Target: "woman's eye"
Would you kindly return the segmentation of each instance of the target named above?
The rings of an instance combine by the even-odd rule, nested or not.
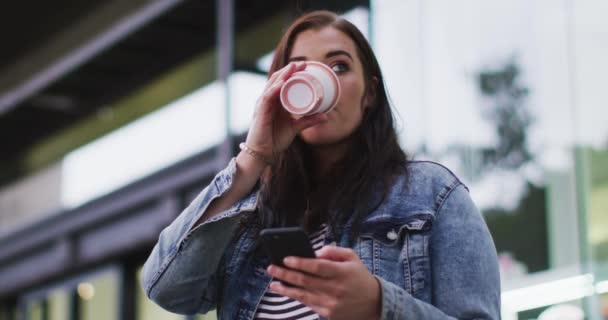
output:
[[[331,66],[332,70],[337,73],[341,73],[347,71],[348,69],[348,65],[345,63],[336,63]]]

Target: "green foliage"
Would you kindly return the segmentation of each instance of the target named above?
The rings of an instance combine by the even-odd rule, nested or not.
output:
[[[512,60],[502,68],[495,70],[485,70],[480,72],[477,77],[479,91],[490,101],[489,106],[482,111],[483,115],[494,124],[498,141],[494,148],[485,150],[483,154],[484,162],[489,166],[496,166],[507,169],[515,169],[534,158],[527,147],[527,132],[533,121],[525,103],[530,91],[522,85],[519,80],[520,71],[516,63]]]
[[[494,146],[482,150],[481,174],[492,169],[501,169],[515,171],[524,165],[534,161],[533,153],[529,150],[527,142],[528,132],[533,120],[526,103],[530,91],[520,82],[520,68],[513,59],[500,68],[492,70],[481,70],[477,76],[477,82],[480,93],[486,98],[487,103],[482,111],[483,116],[492,123],[496,131],[497,142]],[[517,260],[522,261],[527,267],[529,272],[540,271],[548,268],[548,244],[545,188],[536,186],[528,182],[528,191],[514,211],[507,211],[503,209],[487,209],[484,213],[498,250],[511,252]]]
[[[545,189],[528,184],[529,192],[514,211],[507,211],[499,209],[486,210],[484,213],[485,218],[498,250],[511,252],[518,261],[522,261],[528,268],[529,272],[541,271],[548,268],[548,244],[547,223],[546,214],[547,210],[545,202],[546,194]]]

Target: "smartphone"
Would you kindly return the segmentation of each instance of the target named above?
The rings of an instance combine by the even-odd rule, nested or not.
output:
[[[316,256],[310,242],[309,238],[301,227],[291,227],[289,228],[277,228],[263,229],[260,233],[260,235],[264,249],[273,264],[283,266],[283,259],[288,256],[295,256],[309,258],[315,258]]]

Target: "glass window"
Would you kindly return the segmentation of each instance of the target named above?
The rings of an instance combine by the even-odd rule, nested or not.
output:
[[[154,25],[164,36],[187,37],[194,29],[201,32],[195,37],[203,41],[195,45],[197,51],[184,55],[184,60],[126,97],[103,108],[89,125],[93,127],[109,124],[116,129],[65,155],[62,164],[61,202],[65,208],[72,208],[99,197],[221,143],[226,135],[225,85],[217,80],[218,58],[216,39],[216,2],[189,1],[176,5],[176,12],[180,12],[179,17],[163,16],[163,22]],[[168,50],[181,50],[172,47],[173,41],[160,37],[159,41],[165,43]],[[145,27],[131,37],[138,37],[141,31],[144,39],[150,36],[145,33],[150,31]],[[150,69],[141,64],[141,73],[149,73]]]
[[[48,309],[48,320],[61,320],[70,319],[70,290],[63,288],[53,290],[49,295],[47,299]]]
[[[79,308],[80,320],[98,320],[117,319],[119,316],[119,282],[116,273],[108,273],[82,281],[78,284],[76,289],[79,299]]]
[[[584,200],[584,209],[587,211],[589,244],[591,248],[591,256],[600,264],[608,262],[608,215],[606,214],[608,211],[608,148],[589,148],[580,149],[579,159],[580,163],[580,174],[584,176],[581,187]],[[605,270],[598,270],[606,278]]]
[[[459,3],[420,0],[414,1],[385,0],[371,2],[370,22],[372,43],[384,73],[385,81],[396,111],[401,143],[412,158],[436,160],[453,170],[468,186],[472,197],[487,221],[498,250],[504,301],[526,301],[527,309],[518,308],[514,319],[549,317],[553,310],[582,309],[587,317],[604,311],[606,286],[608,279],[608,147],[608,92],[602,84],[608,69],[606,40],[602,35],[608,34],[608,22],[602,14],[608,9],[608,3],[569,1],[561,2],[541,1],[532,6],[525,0],[491,2],[476,0]],[[572,290],[551,290],[546,287],[574,279],[586,279],[575,297]],[[556,293],[552,301],[539,298]],[[510,300],[520,294],[530,298]]]
[[[608,69],[608,62],[604,58],[608,52],[605,39],[608,32],[608,22],[602,13],[608,10],[608,3],[600,1],[590,2],[571,1],[567,17],[570,24],[569,34],[572,71],[572,88],[575,93],[572,101],[575,111],[573,120],[575,124],[577,177],[579,204],[584,235],[581,247],[584,270],[594,275],[596,296],[589,297],[587,303],[587,311],[602,315],[605,319],[608,316],[608,185],[608,115],[606,104],[608,100],[608,92],[602,84]]]
[[[11,313],[10,308],[6,305],[0,305],[0,320],[14,320],[14,318],[12,314]]]
[[[80,276],[70,279],[66,279],[54,285],[33,290],[21,296],[18,304],[26,307],[22,310],[18,307],[12,316],[15,319],[40,320],[65,320],[69,319],[90,320],[118,319],[120,309],[120,282],[118,274],[113,267],[89,275]],[[25,318],[20,315],[21,311],[25,312]],[[74,310],[78,310],[78,314],[73,314]],[[0,320],[5,320],[1,315]]]
[[[68,207],[74,207],[118,188],[220,143],[225,138],[223,100],[223,86],[217,82],[213,82],[128,125],[68,154],[63,161],[63,186],[62,196],[64,204]],[[110,170],[99,170],[99,168],[113,168]]]
[[[231,105],[230,120],[231,131],[235,134],[241,134],[247,131],[252,120],[255,107],[255,103],[261,95],[266,82],[266,78],[264,75],[248,72],[241,71],[232,73],[229,79],[231,96],[230,101]]]
[[[27,304],[26,309],[27,320],[45,320],[45,304],[44,300],[37,300],[31,302]]]
[[[608,319],[608,294],[602,294],[600,300],[600,306],[601,314],[604,319]]]
[[[550,110],[537,106],[550,103],[542,100],[541,90],[552,90],[562,83],[547,83],[537,80],[544,75],[535,65],[538,48],[531,45],[537,35],[529,35],[523,31],[534,27],[535,19],[522,19],[532,14],[523,3],[473,1],[462,4],[420,1],[405,2],[395,1],[374,1],[372,8],[372,38],[385,74],[386,83],[397,113],[402,142],[411,158],[435,160],[446,165],[466,183],[475,202],[484,214],[502,258],[518,268],[512,270],[511,277],[548,269],[551,260],[548,239],[546,172],[553,170],[572,175],[572,161],[553,165],[543,155],[547,153],[569,159],[569,146],[561,140],[552,136],[554,128],[561,128],[561,136],[571,134],[572,125],[566,117],[555,117],[554,114],[569,114],[571,109],[568,103],[552,104]],[[560,197],[566,200],[575,196],[573,190],[569,190],[569,197]],[[552,72],[565,73],[564,67],[558,70],[551,68]],[[512,237],[513,230],[518,230],[519,237]]]

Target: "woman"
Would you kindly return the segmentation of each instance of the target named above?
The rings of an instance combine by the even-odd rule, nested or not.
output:
[[[390,108],[379,66],[369,45],[355,26],[329,12],[317,11],[303,16],[293,23],[278,44],[267,85],[257,104],[254,118],[242,151],[163,232],[144,267],[143,286],[148,296],[168,311],[186,314],[204,313],[217,307],[219,319],[498,319],[500,299],[499,278],[495,248],[484,221],[472,202],[464,185],[447,169],[434,163],[408,161],[398,144]],[[305,68],[305,61],[318,61],[327,65],[338,75],[342,92],[336,107],[330,113],[298,118],[292,117],[282,108],[278,95],[282,85],[290,75]],[[312,242],[324,246],[316,252],[317,259],[289,257],[284,260],[285,268],[270,264],[258,245],[258,235],[261,228],[302,225],[311,234]],[[283,280],[295,286],[282,285]]]

